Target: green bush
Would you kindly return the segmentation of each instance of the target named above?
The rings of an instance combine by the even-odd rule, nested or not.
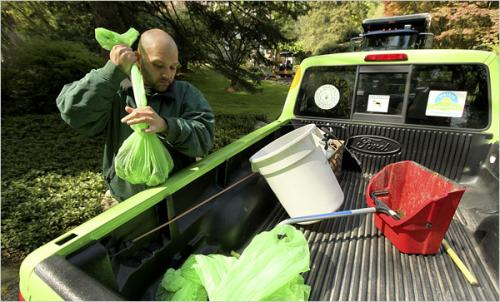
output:
[[[26,39],[4,51],[1,71],[2,87],[2,116],[9,115],[20,115],[28,113],[43,113],[57,112],[55,101],[64,84],[80,79],[92,68],[97,68],[103,65],[106,60],[92,53],[81,43],[66,41],[54,41],[39,37]]]
[[[30,115],[2,118],[2,154],[1,169],[2,173],[1,196],[2,260],[17,262],[36,248],[95,216],[101,212],[100,204],[105,188],[101,172],[104,137],[100,136],[90,138],[81,135],[63,122],[57,113],[47,115]],[[252,131],[257,120],[264,120],[263,116],[222,114],[216,116],[215,141],[214,151]]]
[[[64,175],[77,175],[82,171],[92,171],[97,172],[101,171],[104,139],[103,135],[89,138],[80,134],[65,123],[57,113],[48,115],[30,115],[10,117],[3,117],[1,130],[2,138],[2,159],[1,163],[2,173],[2,184],[16,178],[21,177],[32,170],[58,173]]]
[[[353,47],[350,42],[339,43],[337,42],[329,42],[324,44],[316,51],[315,55],[320,55],[338,53],[348,52],[353,51],[352,48]]]
[[[104,182],[100,172],[102,163],[103,137],[88,138],[81,135],[62,121],[58,114],[49,115],[31,115],[2,118],[2,159],[1,163],[2,177],[1,192],[2,220],[1,224],[2,238],[2,260],[19,261],[35,248],[47,242],[100,213],[100,204],[104,191]]]
[[[64,175],[51,172],[32,170],[30,172],[10,182],[10,185],[2,189],[2,248],[2,259],[20,259],[36,248],[95,216],[101,212],[100,202],[104,191],[104,183],[99,172],[84,171],[76,176]]]
[[[222,114],[216,115],[215,134],[215,139],[213,151],[215,151],[239,138],[244,135],[254,130],[257,121],[266,121],[266,117],[262,115],[245,115]]]

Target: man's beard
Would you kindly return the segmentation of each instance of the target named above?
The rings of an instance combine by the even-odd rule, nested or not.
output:
[[[160,93],[165,91],[161,91],[157,90],[154,86],[146,86],[145,84],[145,91],[146,95],[152,95],[156,93]]]

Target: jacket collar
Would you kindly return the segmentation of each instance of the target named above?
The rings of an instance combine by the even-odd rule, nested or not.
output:
[[[152,92],[147,90],[149,89],[146,89],[146,97],[153,97],[158,96],[161,98],[165,98],[166,100],[170,100],[174,101],[175,99],[175,91],[176,81],[174,80],[166,91],[162,92]],[[130,79],[126,79],[122,81],[120,85],[122,89],[127,90],[132,90],[132,84]]]

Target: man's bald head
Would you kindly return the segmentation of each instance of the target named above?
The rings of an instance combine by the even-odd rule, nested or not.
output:
[[[139,51],[144,51],[148,53],[152,50],[158,50],[162,49],[162,50],[178,52],[177,46],[175,42],[171,36],[163,30],[155,28],[156,29],[151,29],[146,31],[141,35],[139,43]]]
[[[140,59],[140,67],[146,86],[160,92],[165,91],[173,81],[175,76],[176,70],[178,63],[178,50],[175,42],[169,34],[160,29],[151,29],[144,32],[140,37],[138,50]]]

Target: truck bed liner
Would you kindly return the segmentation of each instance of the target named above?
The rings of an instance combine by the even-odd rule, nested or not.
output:
[[[373,215],[342,217],[300,227],[308,240],[311,254],[311,270],[305,276],[305,280],[312,288],[310,300],[431,300],[499,300],[498,285],[476,250],[476,243],[464,226],[464,219],[460,209],[458,209],[445,237],[462,260],[477,278],[480,285],[474,287],[469,284],[443,248],[435,255],[409,255],[400,253],[375,227]],[[343,209],[352,209],[366,207],[364,192],[370,176],[351,172],[345,172],[341,185],[345,194]],[[277,223],[287,218],[287,214],[281,206],[277,206],[260,231],[272,229]]]

